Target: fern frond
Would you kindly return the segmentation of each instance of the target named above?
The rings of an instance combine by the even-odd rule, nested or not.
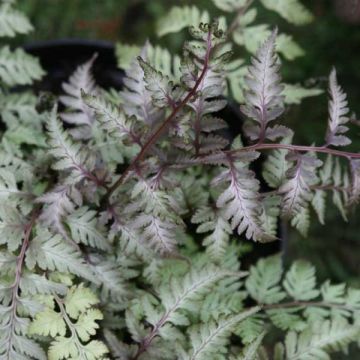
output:
[[[66,219],[66,222],[70,229],[71,237],[76,243],[82,243],[86,245],[104,250],[110,250],[111,246],[106,238],[105,229],[101,228],[96,217],[96,212],[88,209],[87,207],[82,207],[71,213]]]
[[[67,234],[65,227],[64,229],[63,221],[66,216],[71,213],[75,210],[75,204],[81,206],[82,200],[81,194],[74,188],[67,186],[58,186],[50,192],[46,193],[38,198],[36,201],[45,205],[42,210],[40,218],[44,225],[48,227],[62,235],[66,238]]]
[[[225,254],[227,246],[229,242],[232,231],[231,227],[228,222],[224,217],[221,211],[207,207],[202,207],[196,211],[191,220],[194,224],[200,224],[197,229],[197,233],[206,233],[211,231],[212,233],[206,236],[203,241],[203,245],[206,246],[208,252],[210,256],[213,260],[218,260],[222,258]]]
[[[159,286],[158,294],[163,310],[159,311],[151,310],[151,305],[148,300],[144,304],[148,310],[150,315],[147,320],[153,325],[153,330],[141,340],[141,335],[138,342],[147,344],[145,348],[139,348],[140,353],[148,350],[153,339],[158,336],[166,338],[166,333],[171,330],[170,324],[177,325],[190,325],[189,314],[195,314],[199,309],[199,305],[204,298],[214,287],[219,281],[227,277],[236,277],[237,274],[222,270],[211,265],[197,266],[193,268],[183,276],[174,276]],[[143,332],[140,328],[136,330],[134,327],[134,332],[135,338],[138,338],[139,332]]]
[[[246,288],[250,295],[260,304],[270,304],[279,302],[285,298],[286,294],[282,290],[280,284],[283,270],[282,268],[280,256],[276,255],[271,257],[260,259],[256,265],[250,268],[250,273],[246,281]]]
[[[83,100],[89,108],[93,109],[100,124],[100,128],[106,131],[110,134],[137,144],[139,145],[141,144],[140,137],[137,135],[135,130],[136,128],[133,117],[127,118],[124,113],[120,111],[117,107],[103,99],[101,96],[93,96],[86,93],[82,93]]]
[[[61,236],[57,235],[53,235],[47,230],[39,227],[37,236],[32,240],[27,252],[26,263],[29,269],[33,269],[37,265],[44,270],[67,272],[73,273],[96,283],[98,282],[90,268],[85,262],[80,253],[72,246],[63,240]]]
[[[283,88],[280,83],[281,78],[278,73],[279,67],[278,61],[275,54],[275,44],[277,31],[274,31],[271,36],[267,39],[259,49],[255,58],[252,59],[252,64],[249,68],[249,74],[245,80],[249,88],[245,95],[246,104],[240,108],[249,117],[257,122],[257,124],[252,131],[252,138],[262,140],[269,136],[267,127],[269,122],[275,120],[283,113],[284,109],[282,92]]]
[[[310,210],[309,206],[305,206],[307,207],[302,207],[299,211],[291,220],[291,225],[298,230],[300,234],[304,237],[307,237],[309,228],[310,226]],[[315,195],[312,200],[312,202],[315,201]]]
[[[142,243],[147,247],[154,250],[159,254],[163,256],[173,254],[177,251],[177,246],[176,233],[179,229],[178,225],[173,222],[165,220],[150,214],[148,215],[144,214],[137,217],[131,224],[132,228],[136,230],[141,238]]]
[[[74,73],[70,77],[68,82],[62,84],[62,87],[66,95],[61,95],[58,100],[67,107],[67,111],[60,114],[62,120],[67,123],[79,126],[85,126],[89,132],[90,131],[94,118],[92,111],[87,107],[82,98],[81,91],[93,95],[98,95],[98,89],[92,74],[92,67],[97,57],[96,53],[89,61],[77,67]]]
[[[246,165],[242,164],[230,165],[230,168],[222,172],[214,181],[219,182],[230,182],[229,186],[219,197],[217,201],[217,207],[223,210],[224,217],[231,221],[232,228],[237,228],[238,234],[245,233],[246,238],[256,241],[266,241],[271,240],[271,236],[265,233],[260,220],[261,212],[261,208],[258,196],[259,183],[255,178],[253,172],[247,169]]]
[[[333,69],[330,76],[329,81],[329,92],[331,96],[331,99],[329,103],[329,121],[327,133],[326,138],[326,145],[345,146],[351,143],[351,140],[347,136],[342,134],[347,133],[348,127],[344,125],[349,122],[349,117],[345,116],[349,113],[347,98],[346,95],[338,84],[336,75],[336,71],[337,70]]]
[[[280,187],[286,179],[286,174],[290,167],[289,163],[285,160],[289,150],[280,149],[276,149],[271,152],[266,159],[266,161],[264,162],[262,174],[264,178],[268,185],[274,188]],[[292,135],[281,140],[281,143],[286,144],[290,144],[292,141],[293,133]]]
[[[144,79],[146,83],[146,88],[151,95],[152,100],[154,105],[160,108],[167,107],[174,107],[178,99],[174,95],[173,91],[174,85],[172,81],[167,77],[169,76],[164,75],[159,71],[153,67],[148,63],[140,56],[138,59],[140,65],[144,73]]]
[[[17,34],[26,34],[33,30],[33,27],[28,19],[22,12],[15,9],[10,4],[4,3],[0,5],[0,37],[13,37]]]
[[[48,359],[54,360],[80,358],[86,360],[97,360],[104,359],[108,351],[104,343],[97,340],[89,340],[94,335],[99,327],[97,321],[103,319],[102,313],[94,307],[98,302],[98,298],[88,289],[81,284],[79,286],[71,288],[64,299],[54,296],[55,301],[52,302],[52,306],[39,313],[32,322],[29,330],[31,334],[50,336],[52,339],[48,351]],[[55,304],[60,308],[59,312],[55,310]],[[66,336],[69,331],[70,335]]]
[[[319,291],[315,289],[316,285],[315,268],[307,262],[303,261],[297,261],[293,263],[290,269],[287,273],[284,282],[284,287],[289,295],[296,300],[300,300],[307,301],[317,297],[319,295]]]
[[[157,36],[163,36],[169,33],[177,32],[187,27],[192,26],[198,27],[200,23],[209,23],[209,15],[207,11],[202,12],[195,6],[185,6],[181,7],[177,6],[173,6],[167,15],[158,20],[157,27]]]
[[[21,49],[17,49],[12,52],[8,46],[5,46],[0,49],[0,80],[9,86],[22,85],[30,85],[36,80],[40,80],[45,74],[43,70],[40,65],[39,60],[26,53]]]
[[[24,237],[24,231],[27,221],[17,208],[7,202],[3,202],[0,206],[0,245],[5,244],[7,245],[9,251],[15,251],[21,244]]]
[[[240,360],[255,360],[257,356],[258,351],[264,338],[265,334],[265,332],[262,332],[258,337],[243,350],[242,355],[237,359]]]
[[[272,0],[261,0],[262,4],[267,8],[276,12],[289,22],[298,25],[303,25],[307,24],[313,20],[313,16],[311,12],[298,0],[279,0],[275,2]]]
[[[80,144],[73,141],[68,134],[63,128],[57,117],[57,109],[54,108],[49,118],[48,123],[49,144],[50,146],[49,152],[58,160],[53,166],[54,170],[66,171],[70,172],[66,182],[70,184],[75,184],[83,179],[92,177],[90,169],[94,166],[94,159],[90,156],[89,152],[84,150]]]
[[[126,76],[123,81],[124,83],[124,88],[121,93],[123,104],[124,113],[130,117],[133,116],[142,123],[152,127],[158,123],[162,117],[162,112],[152,104],[152,100],[150,92],[146,88],[146,83],[144,79],[144,72],[140,65],[138,60],[134,59],[129,68],[126,72]],[[146,44],[142,50],[140,55],[144,60],[148,60],[149,49],[150,45]]]
[[[329,321],[318,323],[311,329],[307,329],[299,334],[292,332],[288,333],[285,340],[286,352],[286,359],[289,360],[322,359],[326,360],[329,359],[328,352],[333,351],[345,350],[349,343],[358,337],[359,329],[355,326],[350,325],[345,321],[335,320],[331,322]]]
[[[187,356],[182,358],[189,360],[205,360],[212,356],[216,356],[219,360],[223,360],[227,359],[227,349],[226,345],[228,344],[229,337],[237,326],[241,326],[241,322],[247,318],[257,313],[261,309],[258,307],[254,307],[239,314],[226,318],[220,320],[216,323],[210,323],[191,329],[190,333],[193,348]]]
[[[286,173],[289,178],[280,188],[278,192],[284,193],[283,202],[283,213],[288,216],[290,215],[294,216],[302,210],[312,198],[312,194],[310,186],[316,184],[318,180],[316,173],[317,168],[322,165],[322,162],[314,157],[309,155],[289,154],[287,157],[288,161],[295,161],[295,166]]]

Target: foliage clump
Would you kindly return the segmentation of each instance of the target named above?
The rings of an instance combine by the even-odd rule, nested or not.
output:
[[[246,243],[239,240],[240,234],[249,240],[263,242],[276,241],[279,235],[277,224],[279,216],[287,219],[303,234],[307,233],[312,208],[322,224],[325,220],[326,194],[332,191],[334,203],[344,215],[360,198],[360,154],[347,152],[336,147],[349,145],[348,126],[350,122],[346,96],[332,71],[329,81],[329,121],[324,145],[293,145],[293,131],[281,123],[286,105],[276,44],[279,38],[277,31],[273,31],[254,54],[243,83],[242,111],[247,118],[243,133],[233,137],[226,132],[227,124],[218,113],[226,107],[228,68],[231,57],[228,28],[215,22],[190,28],[192,39],[185,44],[183,58],[168,58],[172,66],[159,66],[153,55],[162,51],[147,43],[127,68],[122,91],[107,91],[96,85],[91,72],[96,56],[78,68],[63,88],[65,93],[57,103],[39,111],[34,94],[27,92],[12,93],[10,86],[30,83],[44,74],[36,60],[27,55],[20,58],[5,47],[3,51],[8,62],[0,72],[2,82],[0,176],[0,360],[47,359],[187,359],[328,359],[328,353],[345,349],[359,337],[360,291],[342,284],[317,284],[314,266],[304,261],[296,261],[286,270],[279,255],[262,258],[245,273],[239,261],[247,252]],[[277,11],[285,18],[299,25],[312,17],[298,1],[273,3],[263,0],[264,6]],[[2,11],[13,12],[18,22],[11,25],[0,18],[0,34],[9,36],[31,30],[31,24],[7,2]],[[249,19],[248,9],[253,1],[215,0],[215,4],[225,11],[239,10],[239,20]],[[253,166],[261,158],[263,174],[253,172]]]

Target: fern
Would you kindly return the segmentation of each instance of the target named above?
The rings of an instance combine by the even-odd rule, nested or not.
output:
[[[282,135],[273,128],[267,128],[269,122],[274,120],[283,113],[283,97],[281,96],[282,88],[280,85],[280,79],[278,73],[278,67],[274,53],[274,48],[276,33],[275,31],[257,52],[256,59],[253,59],[253,64],[249,69],[249,76],[246,80],[250,90],[245,96],[248,105],[242,107],[243,112],[258,123],[256,127],[251,128],[251,138],[262,141],[266,138],[275,138]]]
[[[15,9],[9,3],[3,3],[0,7],[0,36],[3,37],[7,36],[8,37],[13,37],[17,34],[26,34],[33,30],[33,27],[26,16],[21,12]]]
[[[217,324],[213,323],[208,324],[205,326],[200,326],[197,330],[196,328],[191,330],[191,336],[193,345],[193,349],[188,356],[183,359],[200,360],[206,359],[210,356],[216,356],[220,359],[226,359],[225,355],[226,351],[226,344],[232,329],[245,319],[258,311],[260,309],[255,307],[255,308],[247,310],[247,311],[238,315],[234,316],[229,319],[221,319]]]
[[[57,117],[57,109],[54,108],[50,117],[48,127],[50,145],[52,146],[51,154],[59,160],[53,165],[53,169],[62,170],[68,170],[70,173],[67,182],[70,184],[74,184],[82,180],[82,179],[92,177],[91,172],[94,160],[87,153],[82,150],[80,144],[74,142],[62,127]]]
[[[266,359],[273,349],[275,359],[327,359],[330,353],[345,349],[358,338],[359,330],[360,291],[345,284],[336,284],[328,280],[319,285],[313,266],[305,261],[294,261],[286,267],[279,254],[253,262],[252,243],[239,238],[264,242],[279,238],[278,223],[286,219],[303,234],[307,233],[314,209],[321,223],[326,223],[327,193],[344,217],[360,196],[359,154],[332,148],[349,143],[347,101],[333,71],[330,77],[330,113],[325,145],[293,145],[296,134],[282,125],[271,126],[272,121],[286,116],[285,103],[298,103],[301,98],[319,93],[318,89],[305,89],[297,85],[281,85],[279,56],[292,60],[304,53],[290,35],[270,31],[269,25],[256,23],[256,4],[263,4],[298,25],[312,18],[299,1],[277,2],[242,0],[214,0],[214,5],[234,18],[228,27],[224,18],[197,26],[209,14],[194,7],[176,7],[160,26],[161,35],[193,25],[181,58],[157,46],[121,47],[130,52],[119,61],[126,69],[122,91],[100,89],[92,75],[95,56],[80,66],[63,86],[64,94],[60,95],[61,113],[57,114],[57,106],[37,106],[37,95],[16,85],[30,84],[43,75],[38,62],[20,50],[10,51],[6,45],[0,51],[1,100],[0,191],[0,360],[19,359],[73,359],[104,360],[109,357],[130,360],[215,359]],[[242,134],[229,135],[222,110],[228,106],[229,86],[249,118]],[[10,36],[30,30],[29,25],[15,9],[13,0],[0,6],[0,32]],[[245,58],[231,58],[233,42],[256,54],[247,72]],[[1,17],[2,11],[18,19],[11,22]]]
[[[327,321],[327,322],[317,324],[313,330],[306,330],[298,335],[296,333],[292,332],[288,334],[285,341],[286,351],[286,359],[307,359],[312,358],[325,359],[329,359],[327,352],[330,349],[334,351],[343,350],[352,340],[358,336],[358,330],[348,326],[347,322],[339,321],[335,321],[331,322]]]
[[[96,297],[87,289],[81,285],[77,287],[72,287],[64,299],[54,295],[52,305],[42,312],[38,313],[31,325],[29,330],[30,334],[46,336],[50,336],[52,340],[49,347],[48,358],[55,360],[59,359],[78,358],[92,360],[103,359],[108,351],[104,343],[97,340],[93,340],[89,341],[99,327],[97,321],[103,319],[103,316],[99,310],[93,307],[98,301]],[[59,312],[55,310],[55,304],[60,308]],[[69,330],[71,336],[66,336]]]
[[[340,135],[344,133],[349,129],[343,124],[346,124],[349,120],[346,116],[348,110],[347,106],[346,95],[339,86],[337,82],[336,75],[336,70],[334,69],[330,76],[330,88],[331,100],[329,104],[329,111],[330,115],[328,132],[326,137],[327,145],[345,146],[351,143],[350,139],[345,136],[346,135]]]
[[[91,59],[84,64],[80,65],[71,76],[68,83],[63,83],[62,86],[66,94],[59,97],[60,102],[67,107],[68,111],[61,114],[62,120],[67,123],[77,125],[77,130],[71,130],[75,137],[80,137],[84,136],[83,132],[85,131],[86,136],[90,137],[89,130],[90,132],[94,120],[92,112],[84,103],[81,96],[81,91],[91,94],[96,94],[98,90],[91,72],[93,65],[97,57],[96,53]],[[81,131],[84,130],[80,134],[76,131]]]
[[[197,26],[201,23],[205,23],[209,21],[209,14],[205,11],[201,12],[194,6],[190,6],[178,7],[176,6],[172,8],[167,16],[159,20],[157,27],[157,35],[162,36],[173,32],[177,32],[185,28],[191,26]]]
[[[35,80],[39,80],[44,76],[44,72],[41,68],[38,60],[27,54],[21,49],[17,49],[12,52],[8,46],[5,46],[0,49],[0,80],[4,83],[9,86],[20,85],[27,85],[32,84]]]
[[[283,17],[290,22],[294,23],[296,25],[301,25],[306,24],[312,21],[313,17],[309,10],[304,7],[299,0],[289,0],[291,1],[282,0],[274,2],[270,0],[261,0],[262,4],[266,7],[279,13]]]

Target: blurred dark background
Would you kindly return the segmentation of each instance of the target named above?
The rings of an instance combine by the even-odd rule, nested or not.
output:
[[[29,37],[21,39],[22,43],[43,40],[73,38],[107,40],[113,42],[120,41],[126,43],[142,44],[147,39],[168,48],[174,52],[180,52],[182,43],[187,36],[185,31],[158,39],[155,33],[157,19],[164,15],[174,5],[196,5],[200,8],[207,9],[214,18],[220,14],[209,0],[151,0],[105,0],[101,1],[77,0],[27,0],[19,2],[21,8],[29,15],[36,29]],[[259,17],[257,21],[279,26],[280,30],[293,35],[306,52],[305,56],[293,62],[285,62],[283,69],[283,75],[287,82],[299,82],[303,84],[311,84],[327,89],[327,77],[333,65],[337,67],[339,80],[348,94],[351,109],[360,116],[360,0],[302,0],[304,4],[315,14],[315,21],[307,26],[297,27],[288,24],[275,14],[259,6]],[[314,220],[307,239],[301,238],[294,230],[289,230],[287,237],[288,241],[285,258],[289,261],[294,258],[302,257],[313,261],[319,269],[320,278],[330,277],[335,281],[349,281],[357,283],[360,271],[359,233],[360,227],[357,220],[359,213],[349,214],[349,222],[345,223],[337,212],[329,202],[327,213],[327,222],[325,226],[318,225],[318,220]],[[300,106],[292,106],[285,121],[296,131],[296,143],[308,144],[315,143],[320,144],[324,136],[327,119],[327,97],[323,96],[305,100]],[[356,139],[351,149],[359,151],[360,141]],[[354,128],[353,133],[355,139],[359,136],[360,129]],[[239,56],[244,56],[243,50],[239,49]]]

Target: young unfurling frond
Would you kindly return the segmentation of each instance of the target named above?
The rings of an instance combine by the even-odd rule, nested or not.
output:
[[[347,99],[346,95],[338,84],[336,76],[336,71],[337,70],[333,69],[330,76],[329,81],[329,92],[331,96],[331,99],[329,103],[329,122],[328,129],[326,137],[326,144],[328,145],[341,146],[349,145],[351,141],[346,135],[342,135],[349,129],[345,124],[349,122],[349,117],[347,117],[348,112],[349,112]]]
[[[249,68],[249,74],[245,80],[249,88],[245,95],[246,105],[242,106],[242,111],[249,117],[257,122],[256,126],[250,129],[251,131],[250,135],[252,139],[263,141],[267,137],[278,137],[270,133],[276,130],[267,128],[269,122],[274,120],[280,116],[284,110],[284,97],[281,95],[283,88],[280,82],[280,75],[278,74],[279,66],[277,58],[275,54],[275,44],[277,32],[275,30],[259,49],[256,55],[252,60],[252,64]]]

